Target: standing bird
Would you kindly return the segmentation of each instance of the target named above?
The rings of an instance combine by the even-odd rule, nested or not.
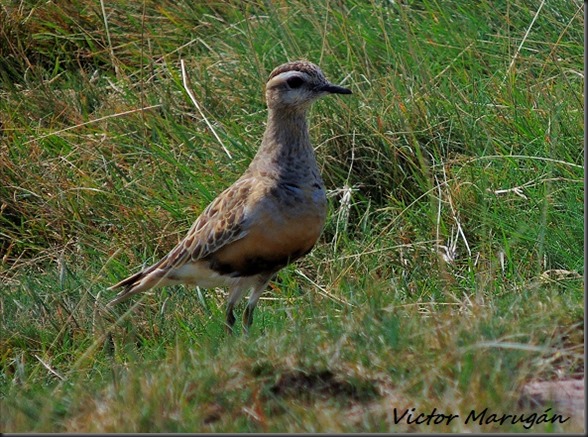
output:
[[[136,294],[155,287],[177,284],[191,284],[203,287],[229,287],[230,292],[226,312],[227,330],[231,333],[235,322],[234,307],[246,292],[253,289],[243,315],[243,327],[246,332],[253,322],[253,313],[259,298],[272,278],[279,270],[308,253],[316,243],[322,231],[327,211],[326,193],[309,136],[307,113],[312,103],[319,98],[328,94],[351,94],[351,90],[329,83],[318,66],[306,61],[296,61],[281,65],[272,71],[266,85],[268,120],[259,150],[243,175],[213,201],[196,220],[183,240],[158,262],[110,287],[124,289],[107,305],[110,307]]]

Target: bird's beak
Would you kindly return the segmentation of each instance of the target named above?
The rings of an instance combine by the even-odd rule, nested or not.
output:
[[[338,94],[352,94],[352,90],[343,87],[328,83],[329,84],[322,85],[318,87],[318,91],[319,91]]]

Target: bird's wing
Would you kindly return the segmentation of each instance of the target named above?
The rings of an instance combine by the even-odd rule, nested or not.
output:
[[[252,187],[249,179],[241,179],[223,192],[214,200],[207,207],[194,223],[183,240],[173,249],[157,268],[164,269],[176,268],[190,261],[196,261],[204,258],[218,250],[224,246],[242,238],[247,235],[247,226],[246,207]]]
[[[192,226],[183,240],[163,258],[156,263],[113,285],[108,289],[115,289],[123,287],[124,289],[109,305],[117,303],[140,291],[150,288],[169,272],[189,262],[203,259],[223,247],[246,236],[251,221],[247,213],[247,207],[253,187],[252,180],[248,178],[242,178],[223,192],[205,209]]]

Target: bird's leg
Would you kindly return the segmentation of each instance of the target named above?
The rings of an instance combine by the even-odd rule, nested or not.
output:
[[[233,286],[229,292],[229,297],[226,310],[226,329],[228,334],[232,334],[234,325],[236,320],[233,309],[250,286],[251,285],[245,284],[238,284]]]
[[[248,333],[249,329],[253,322],[253,314],[258,301],[261,295],[267,286],[271,277],[270,278],[266,277],[262,277],[259,282],[257,286],[255,286],[251,294],[243,315],[243,328],[245,333]]]
[[[246,306],[246,307],[243,314],[243,328],[245,333],[248,334],[250,328],[253,322],[253,315],[255,307],[255,304],[252,305],[250,301]]]
[[[226,313],[226,330],[228,334],[232,334],[233,332],[233,327],[235,323],[236,320],[233,309],[234,309],[234,303],[230,302],[229,302],[227,306]]]

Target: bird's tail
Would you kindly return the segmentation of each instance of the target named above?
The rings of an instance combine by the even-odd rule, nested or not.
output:
[[[160,268],[161,264],[165,261],[165,257],[162,260],[128,277],[108,288],[108,290],[123,288],[123,290],[118,293],[116,297],[107,304],[107,308],[110,308],[119,303],[126,300],[132,296],[143,291],[159,286],[164,285],[163,282],[164,277]]]

